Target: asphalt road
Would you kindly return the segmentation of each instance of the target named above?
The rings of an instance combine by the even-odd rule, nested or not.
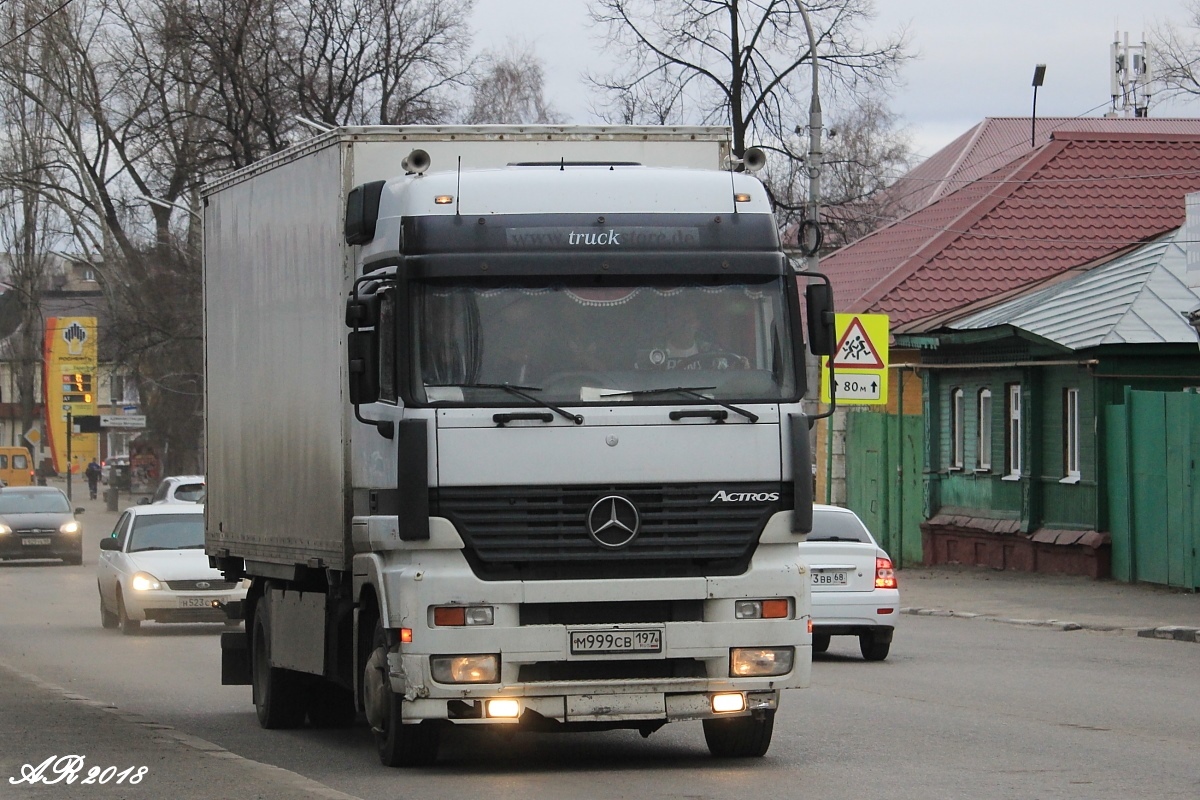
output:
[[[219,686],[219,626],[146,624],[136,637],[100,629],[94,571],[97,542],[116,517],[88,508],[84,567],[4,562],[0,567],[0,662],[57,686],[226,749],[255,762],[281,767],[353,797],[490,798],[732,798],[759,797],[1020,798],[1194,798],[1200,795],[1200,662],[1196,646],[1093,631],[1064,631],[940,617],[903,617],[888,661],[863,663],[853,639],[839,639],[814,665],[812,689],[787,693],[777,720],[774,744],[766,759],[724,763],[708,758],[699,723],[668,726],[644,741],[636,732],[506,736],[479,730],[455,731],[436,768],[401,772],[380,767],[365,726],[341,731],[263,731],[257,727],[248,687]],[[7,741],[7,755],[29,764],[79,746],[81,734],[55,733],[61,741]],[[0,798],[102,796],[79,787],[55,795],[46,787],[11,787],[0,774]],[[174,800],[205,800],[228,797],[228,786],[200,780]],[[154,774],[173,769],[166,758],[156,764],[142,787],[114,797],[156,797]]]

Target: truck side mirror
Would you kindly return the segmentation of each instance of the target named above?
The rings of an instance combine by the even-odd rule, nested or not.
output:
[[[369,243],[374,239],[378,219],[381,194],[386,182],[381,180],[362,184],[354,188],[347,194],[344,225],[344,235],[346,243],[352,245],[360,245]]]
[[[807,286],[806,292],[808,337],[811,352],[815,355],[832,356],[836,343],[832,291],[832,287],[826,283],[815,283]]]
[[[379,364],[377,338],[375,330],[367,330],[348,333],[347,344],[349,390],[349,401],[355,405],[374,403],[379,399],[380,388],[379,383]]]

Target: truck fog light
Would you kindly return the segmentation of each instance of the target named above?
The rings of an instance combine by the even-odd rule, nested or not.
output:
[[[513,699],[492,699],[487,702],[487,714],[489,717],[502,718],[515,718],[519,716],[520,710],[520,705],[518,701]]]
[[[499,670],[499,656],[494,654],[478,655],[437,656],[431,658],[431,670],[434,680],[443,684],[466,683],[493,683],[498,680]]]
[[[745,710],[746,706],[745,698],[742,693],[723,693],[713,695],[711,699],[711,705],[714,713],[722,713],[739,712]]]
[[[730,675],[736,677],[762,677],[783,675],[791,672],[794,659],[794,649],[790,647],[781,648],[733,648],[730,652]]]

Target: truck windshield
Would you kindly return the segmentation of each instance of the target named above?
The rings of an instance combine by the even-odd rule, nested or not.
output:
[[[428,282],[415,285],[412,293],[417,330],[414,375],[417,400],[438,404],[530,405],[530,401],[502,388],[506,384],[536,397],[539,402],[563,404],[637,402],[703,403],[709,397],[732,401],[776,402],[795,399],[799,393],[793,367],[791,326],[784,277],[739,277],[719,283],[589,286],[556,284],[469,285]]]

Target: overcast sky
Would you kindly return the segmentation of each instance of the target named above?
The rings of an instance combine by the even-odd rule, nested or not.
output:
[[[891,104],[909,130],[915,149],[926,157],[986,116],[1029,116],[1032,104],[1031,81],[1035,64],[1046,63],[1045,83],[1038,91],[1037,116],[1102,116],[1109,102],[1109,47],[1116,32],[1128,33],[1131,45],[1140,42],[1153,23],[1173,20],[1181,24],[1189,18],[1186,0],[1015,0],[984,2],[975,0],[876,0],[875,30],[884,33],[906,26],[916,59],[905,66],[902,77],[906,84],[895,93]],[[502,49],[510,39],[529,43],[544,62],[548,100],[573,123],[594,123],[582,74],[587,68],[600,69],[608,62],[601,48],[600,31],[590,28],[586,12],[587,0],[476,0],[474,23],[478,47]],[[1151,116],[1200,116],[1200,104],[1151,102]]]

